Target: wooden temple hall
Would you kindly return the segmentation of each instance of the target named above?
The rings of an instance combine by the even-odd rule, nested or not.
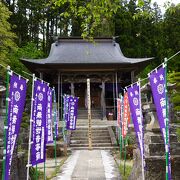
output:
[[[71,94],[79,97],[79,114],[78,118],[87,118],[87,78],[91,79],[90,80],[91,101],[92,111],[92,118],[106,119],[110,113],[115,113],[116,104],[115,100],[122,91],[122,88],[134,81],[134,77],[144,68],[146,67],[152,58],[126,58],[123,54],[118,43],[117,44],[113,38],[96,38],[92,44],[81,38],[59,38],[56,42],[52,44],[50,52],[48,57],[43,59],[21,59],[23,64],[32,72],[44,80],[51,83],[56,89],[60,113],[62,109],[62,94]]]

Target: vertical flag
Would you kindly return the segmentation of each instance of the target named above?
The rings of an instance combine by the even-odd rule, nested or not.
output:
[[[133,120],[134,127],[138,141],[141,154],[141,156],[143,160],[143,166],[145,166],[144,157],[144,145],[143,134],[142,113],[141,103],[140,94],[140,87],[139,83],[136,83],[134,84],[128,88],[127,89],[128,96],[130,108],[131,113],[132,117],[132,122]]]
[[[76,128],[77,115],[78,105],[78,97],[74,97],[70,96],[69,98],[68,113],[67,123],[66,128],[69,130],[75,130]]]
[[[151,73],[149,78],[152,92],[155,105],[158,119],[160,127],[163,137],[164,142],[166,145],[166,105],[167,107],[166,103],[165,80],[165,67],[161,66],[160,68],[155,71],[154,71]],[[170,150],[169,152],[170,145],[168,144],[168,147],[165,146],[165,150],[167,148],[168,150],[169,155],[168,168],[168,179],[171,179],[171,169],[170,154]],[[169,142],[169,129],[167,134],[168,138],[168,142]]]
[[[13,74],[10,79],[10,87],[9,94],[8,117],[8,122],[7,126],[8,126],[6,134],[7,139],[6,148],[5,175],[5,180],[8,180],[10,177],[10,172],[12,160],[12,157],[14,149],[19,132],[21,121],[25,103],[26,91],[27,87],[26,80],[17,75]]]
[[[52,143],[53,143],[53,139],[52,124],[52,90],[49,86],[48,88],[47,95],[47,102],[46,117],[46,142],[47,144]]]
[[[54,131],[55,135],[55,139],[58,135],[58,123],[59,119],[57,109],[56,96],[55,89],[53,89],[53,106],[54,104],[53,109],[54,123],[54,127],[55,129]]]
[[[130,112],[129,107],[128,96],[127,92],[125,92],[124,97],[124,115],[122,119],[122,134],[123,138],[125,138],[128,130],[128,125],[130,122]]]
[[[120,122],[121,124],[120,120],[121,122],[121,99],[119,98],[117,98],[117,126],[120,127]]]
[[[31,162],[33,166],[38,164],[39,163],[45,162],[45,141],[46,123],[46,116],[47,98],[47,85],[40,81],[41,80],[37,80],[35,81],[34,92],[33,113],[32,136],[31,158]]]
[[[65,95],[64,98],[64,112],[63,117],[64,115],[64,120],[67,126],[68,116],[69,102],[69,98],[70,96],[69,95]]]

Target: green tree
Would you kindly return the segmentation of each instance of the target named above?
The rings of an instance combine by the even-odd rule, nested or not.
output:
[[[11,26],[8,20],[11,14],[7,7],[2,3],[4,2],[0,2],[0,63],[4,64],[2,65],[7,65],[8,61],[8,54],[13,51],[17,47],[15,43],[14,44],[15,35],[11,30]]]
[[[171,57],[171,56],[179,51],[180,51],[180,3],[176,6],[172,4],[166,11],[164,20],[163,24],[164,38],[164,49],[163,51],[164,57]],[[175,56],[171,61],[171,63],[169,63],[169,70],[177,72],[180,72],[180,65],[179,56]]]
[[[29,70],[25,68],[25,66],[19,61],[21,58],[34,59],[32,58],[36,59],[44,57],[44,54],[42,50],[38,49],[37,48],[35,43],[30,42],[28,43],[22,47],[21,48],[17,48],[16,51],[13,52],[9,54],[9,60],[10,58],[9,64],[11,67],[11,69],[20,74],[23,74],[22,70],[23,71],[27,71]]]
[[[102,1],[96,0],[91,1],[73,0],[69,0],[71,1],[65,0],[54,0],[55,5],[59,7],[66,7],[65,11],[61,13],[61,16],[71,19],[81,19],[81,26],[80,24],[82,34],[80,35],[84,38],[90,38],[90,39],[101,32],[102,27],[106,27],[103,29],[111,29],[111,23],[109,23],[112,19],[114,14],[116,13],[120,6],[119,0],[113,0],[115,1],[109,0],[100,0]],[[106,31],[105,35],[108,32]],[[107,26],[108,24],[108,28],[106,28]]]

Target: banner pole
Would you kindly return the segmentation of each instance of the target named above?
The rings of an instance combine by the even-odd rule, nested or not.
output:
[[[168,99],[167,95],[168,91],[167,86],[167,58],[164,59],[165,67],[165,91],[166,107],[166,143],[165,147],[166,155],[166,180],[170,179],[169,178],[168,166],[169,162],[169,145],[168,147],[169,141],[168,143],[169,139],[169,126],[168,111]]]
[[[141,153],[140,152],[141,156],[141,159],[142,163],[141,161],[142,165],[142,180],[146,179],[145,178],[144,169],[144,158],[143,143],[143,128],[142,126],[141,134],[141,138],[142,138],[140,143],[139,141],[140,145],[140,149]],[[138,81],[139,85],[139,96],[140,110],[141,121],[143,121],[142,113],[141,100],[141,81],[139,77]],[[142,123],[143,125],[143,122]]]
[[[91,102],[90,87],[90,79],[87,79],[87,97],[88,111],[88,149],[91,150],[92,150],[92,128],[91,113]]]
[[[126,164],[126,148],[127,136],[126,137],[124,143],[124,150],[125,148],[124,157],[124,175],[125,177]]]
[[[37,163],[36,166],[36,180],[38,180],[38,172]]]
[[[65,111],[63,111],[63,130],[64,142],[66,142],[66,138],[65,129],[66,125],[65,118],[66,114],[65,116]],[[63,96],[63,109],[64,109],[66,105],[65,102],[65,96]]]
[[[44,161],[44,180],[46,180],[46,163]]]
[[[28,153],[28,157],[27,172],[27,180],[29,179],[29,174],[30,162],[30,158],[31,144],[32,129],[32,125],[33,119],[32,120],[33,114],[33,109],[34,95],[34,88],[35,74],[33,74],[32,89],[31,104],[31,108],[30,123],[29,138],[29,142]]]
[[[2,180],[6,179],[5,178],[5,174],[6,164],[6,140],[7,128],[8,128],[7,126],[8,114],[9,98],[8,99],[9,95],[9,82],[10,76],[9,74],[10,70],[10,66],[7,66],[6,77],[6,114],[4,122],[4,138],[3,142],[4,144],[3,159],[3,165]]]
[[[121,115],[120,128],[120,158],[122,158],[122,145],[123,141],[122,134],[122,126],[123,112],[123,104],[122,106],[123,102],[122,95],[121,96]]]
[[[57,120],[56,117],[57,119],[56,114],[56,99],[55,88],[53,88],[54,96],[54,150],[55,154],[54,152],[55,161],[56,173],[57,176],[57,159],[56,146],[57,146],[56,141],[57,134],[56,133]]]
[[[121,164],[121,128],[119,126],[119,134],[118,132],[119,136],[119,142],[120,154],[120,166]]]

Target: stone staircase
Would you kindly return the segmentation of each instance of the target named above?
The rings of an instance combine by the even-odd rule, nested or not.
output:
[[[101,119],[102,117],[102,113],[100,109],[98,108],[94,108],[92,109],[91,110],[91,115],[92,119]],[[78,111],[78,119],[87,119],[88,117],[88,110],[84,108],[80,108]]]
[[[116,145],[116,141],[111,127],[107,125],[107,121],[98,119],[93,119],[92,122],[92,145],[93,149],[112,149],[117,147]],[[88,143],[88,120],[86,119],[78,119],[77,122],[77,128],[76,130],[71,132],[70,143],[71,150],[72,149],[88,149],[89,144]]]

